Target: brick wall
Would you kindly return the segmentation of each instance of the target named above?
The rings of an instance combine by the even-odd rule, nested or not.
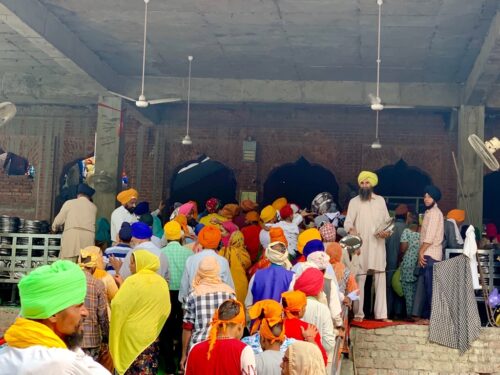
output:
[[[449,374],[457,375],[462,374],[500,374],[500,328],[483,328],[480,337],[464,355],[460,356],[458,350],[449,348],[428,342],[428,326],[402,325],[382,329],[368,330],[353,328],[351,336],[354,344],[354,364],[358,375],[431,375],[438,374],[442,375]]]
[[[355,183],[357,175],[361,169],[377,169],[389,164],[393,164],[402,158],[411,166],[415,166],[426,172],[443,191],[442,209],[447,210],[454,207],[456,200],[456,179],[450,151],[456,150],[457,133],[448,131],[441,113],[419,112],[386,111],[380,114],[380,139],[383,145],[382,150],[372,150],[370,146],[374,139],[374,114],[370,111],[323,106],[285,105],[281,106],[259,105],[219,106],[193,105],[191,115],[191,130],[192,146],[183,146],[180,142],[185,133],[185,115],[183,106],[172,107],[165,113],[163,124],[168,130],[168,136],[165,141],[166,155],[165,188],[170,187],[170,180],[176,167],[203,154],[223,163],[234,171],[241,190],[254,186],[262,199],[262,187],[269,174],[276,168],[284,164],[294,162],[301,156],[328,169],[335,175],[340,188],[340,202],[345,201],[348,192],[347,183]],[[257,166],[253,169],[242,160],[242,143],[249,136],[257,141]]]

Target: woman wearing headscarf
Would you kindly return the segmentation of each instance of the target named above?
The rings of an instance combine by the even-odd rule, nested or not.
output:
[[[288,348],[283,358],[281,366],[283,375],[325,375],[325,369],[321,360],[321,353],[315,345],[305,342],[297,341]]]
[[[233,223],[230,221],[224,221],[226,222],[222,222],[220,228],[222,236],[221,242],[223,247],[227,247],[231,236],[234,232],[238,231],[238,227]]]
[[[285,316],[284,323],[285,330],[287,337],[302,341],[306,341],[315,344],[320,350],[324,362],[324,366],[326,366],[328,360],[328,356],[323,346],[320,333],[314,324],[309,324],[302,319],[306,311],[307,299],[306,295],[300,291],[290,291],[282,293],[281,297],[281,301],[284,311]]]
[[[250,347],[242,342],[240,340],[243,334],[245,325],[245,310],[242,304],[235,300],[230,299],[223,302],[216,310],[210,324],[210,332],[208,339],[194,345],[191,350],[186,365],[186,375],[193,375],[204,374],[208,375],[229,374],[239,374],[256,375],[255,366],[255,357]]]
[[[211,318],[219,306],[226,300],[236,298],[234,290],[228,285],[222,282],[220,275],[220,266],[217,260],[214,256],[206,256],[200,261],[198,269],[192,283],[192,289],[187,298],[184,308],[185,312],[183,322],[181,368],[183,368],[187,359],[188,347],[207,339]]]
[[[168,284],[161,276],[156,273],[160,266],[159,258],[147,250],[135,250],[132,255],[130,265],[130,270],[133,275],[127,278],[122,284],[111,305],[110,350],[117,374],[154,374],[158,373],[159,353],[159,335],[170,313],[171,308]]]
[[[245,247],[243,234],[239,231],[236,231],[231,234],[228,245],[224,247],[220,250],[219,255],[225,257],[228,261],[232,277],[235,285],[236,295],[238,300],[243,303],[247,294],[248,288],[248,279],[246,275],[246,271],[251,265],[250,257]]]

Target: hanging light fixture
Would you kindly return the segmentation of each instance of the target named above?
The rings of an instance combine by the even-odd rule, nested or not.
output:
[[[186,134],[182,141],[183,146],[184,145],[192,145],[192,141],[189,135],[189,131],[190,111],[190,102],[191,80],[191,66],[193,58],[193,56],[188,56],[189,65],[188,76],[188,82],[187,103],[187,113],[186,130]]]
[[[381,111],[376,111],[376,126],[375,141],[371,144],[371,148],[374,149],[378,149],[382,148],[382,146],[379,140],[378,130],[379,124],[379,112]]]

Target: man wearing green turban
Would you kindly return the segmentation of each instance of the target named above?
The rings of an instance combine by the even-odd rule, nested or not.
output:
[[[70,261],[61,260],[49,265],[39,267],[21,279],[18,286],[21,300],[21,309],[20,316],[6,332],[4,337],[6,345],[0,348],[0,368],[2,373],[12,374],[16,373],[57,374],[66,373],[88,375],[99,375],[110,374],[107,370],[88,356],[84,354],[78,346],[83,334],[82,327],[83,320],[88,316],[88,312],[84,305],[86,293],[86,278],[79,266]]]

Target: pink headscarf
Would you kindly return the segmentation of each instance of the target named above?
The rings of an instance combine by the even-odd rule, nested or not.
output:
[[[186,216],[194,209],[194,205],[191,201],[180,206],[178,210],[178,214]]]
[[[224,247],[227,247],[229,243],[230,238],[232,233],[239,230],[239,227],[232,222],[230,221],[226,221],[221,224],[224,229],[228,232],[228,235],[223,237],[222,238],[222,242]]]

